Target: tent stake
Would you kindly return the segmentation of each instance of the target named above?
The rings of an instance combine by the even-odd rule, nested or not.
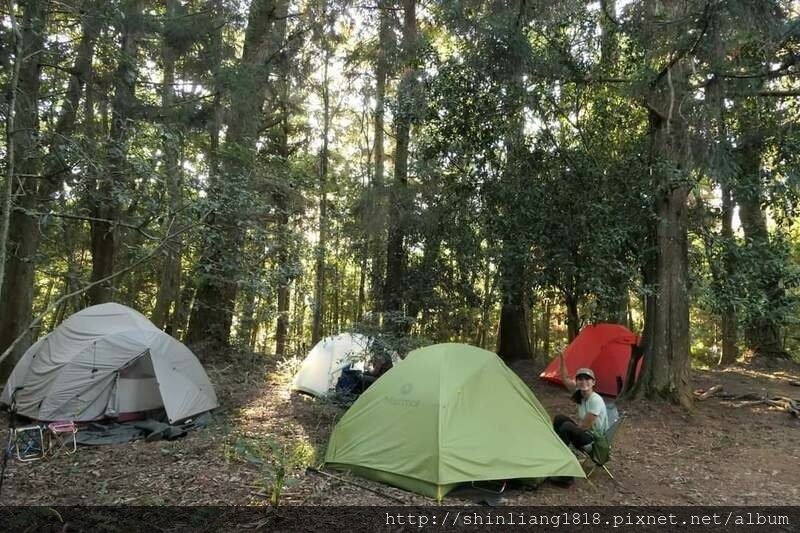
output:
[[[371,488],[329,473],[321,471],[312,467],[307,467],[306,471],[318,474],[341,482],[347,484],[369,491],[386,498],[404,504],[408,503],[404,500]]]

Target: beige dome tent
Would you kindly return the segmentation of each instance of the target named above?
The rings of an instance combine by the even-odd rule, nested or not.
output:
[[[105,418],[123,418],[163,406],[170,422],[177,422],[218,407],[215,391],[198,359],[187,347],[159,329],[137,311],[116,303],[108,303],[90,307],[72,315],[48,335],[39,340],[27,350],[13,371],[0,397],[0,403],[9,405],[12,392],[16,390],[17,411],[21,415],[43,421],[87,421]]]
[[[352,365],[353,369],[363,370],[366,361],[369,355],[370,338],[359,334],[344,333],[334,336],[324,338],[315,345],[304,360],[292,383],[292,389],[304,392],[319,397],[326,396],[335,386],[344,368]]]

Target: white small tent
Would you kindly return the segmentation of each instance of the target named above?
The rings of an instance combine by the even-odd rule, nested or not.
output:
[[[44,421],[89,421],[107,417],[118,418],[163,406],[171,423],[211,410],[218,406],[215,391],[198,359],[187,347],[159,329],[137,311],[116,303],[108,303],[90,307],[72,315],[48,335],[39,340],[27,350],[13,371],[0,397],[0,403],[9,405],[12,392],[16,390],[17,412],[21,415]]]
[[[329,391],[335,387],[343,369],[350,365],[355,369],[362,370],[369,354],[370,339],[360,334],[345,333],[325,338],[316,344],[304,360],[300,369],[293,380],[292,389],[308,393],[318,397],[327,395]]]

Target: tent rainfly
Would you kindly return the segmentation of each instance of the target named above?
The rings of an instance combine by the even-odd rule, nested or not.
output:
[[[18,413],[29,418],[46,421],[90,421],[108,417],[124,419],[147,410],[164,408],[171,423],[217,408],[218,404],[214,389],[198,359],[187,347],[159,329],[137,311],[116,303],[107,303],[90,307],[72,315],[48,335],[40,339],[27,350],[14,369],[0,397],[0,403],[8,405],[15,389]]]
[[[336,385],[343,369],[351,365],[353,369],[363,370],[365,362],[369,354],[370,338],[359,334],[344,333],[338,335],[325,338],[318,342],[309,353],[304,360],[292,383],[292,389],[307,393],[317,397],[326,396]]]
[[[624,326],[603,323],[584,327],[577,336],[567,347],[564,354],[567,371],[572,377],[579,368],[591,368],[596,376],[595,391],[606,396],[616,397],[625,379],[633,348],[639,342],[639,338]],[[559,361],[556,357],[539,376],[543,380],[562,385]],[[636,377],[642,364],[640,359],[636,371]]]
[[[436,345],[412,351],[401,365],[394,367],[361,395],[337,424],[330,439],[325,459],[326,466],[344,470],[440,500],[457,485],[477,481],[542,478],[552,476],[586,477],[576,457],[554,432],[550,418],[544,408],[523,381],[492,352],[466,345],[449,343]]]

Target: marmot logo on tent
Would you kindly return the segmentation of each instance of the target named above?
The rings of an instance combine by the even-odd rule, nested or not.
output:
[[[405,383],[405,384],[401,386],[400,392],[404,395],[408,395],[411,391],[413,387],[414,386],[410,383]]]
[[[415,408],[419,406],[420,402],[419,400],[410,400],[401,398],[386,396],[385,399],[387,403],[398,406],[411,408]]]

